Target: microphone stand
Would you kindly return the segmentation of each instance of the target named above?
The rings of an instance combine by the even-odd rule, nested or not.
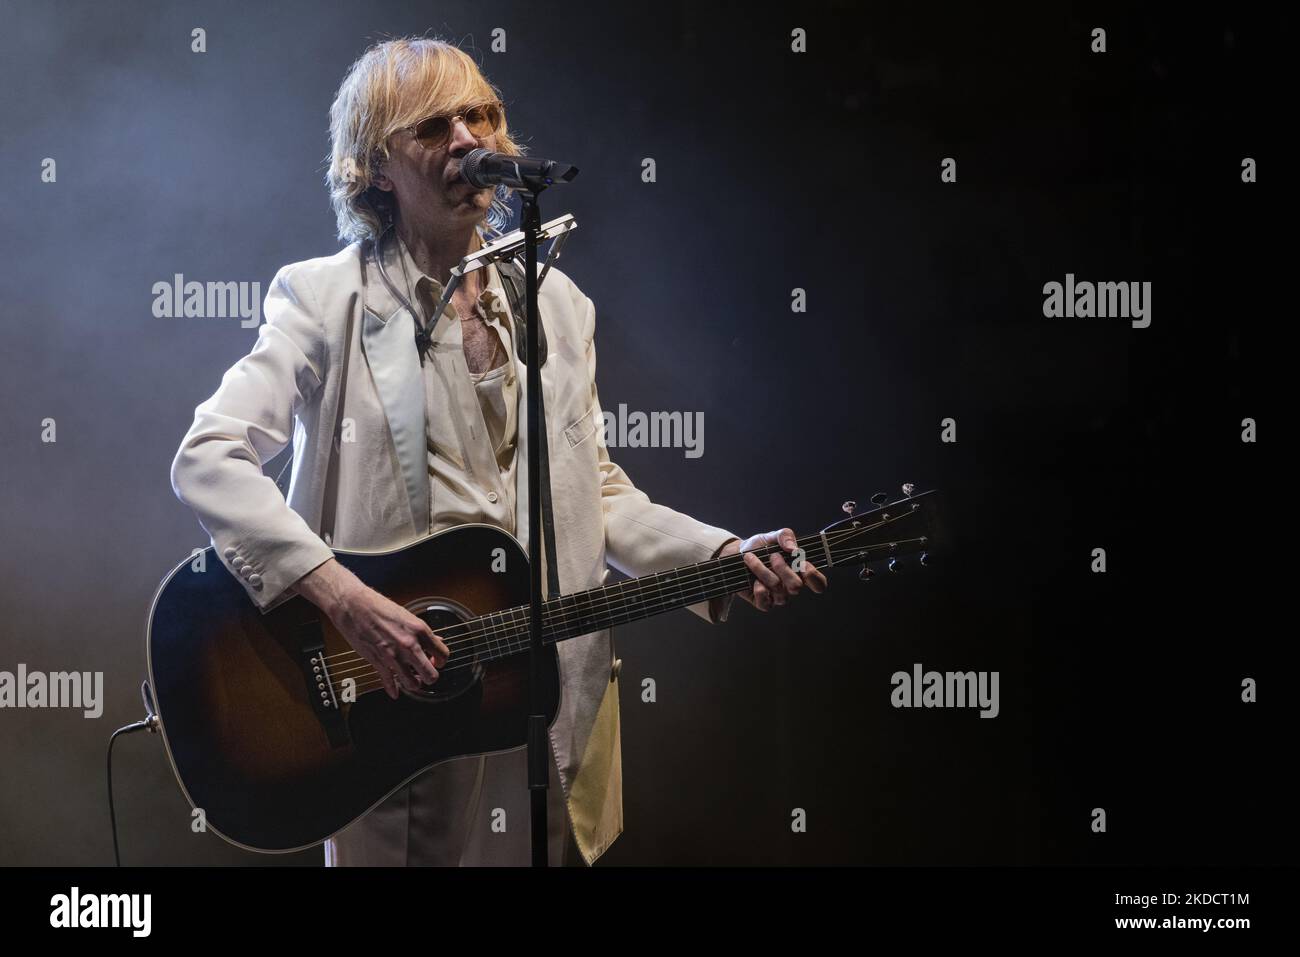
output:
[[[525,253],[526,348],[527,394],[529,552],[530,571],[529,660],[530,704],[527,731],[528,786],[530,793],[532,867],[549,867],[548,838],[549,738],[545,711],[543,661],[542,508],[541,489],[541,470],[546,467],[549,490],[549,462],[542,463],[541,446],[544,425],[539,350],[541,328],[537,302],[538,289],[537,250],[542,228],[537,196],[554,182],[569,182],[579,173],[576,167],[549,161],[537,170],[516,166],[515,171],[522,184],[520,189]],[[548,576],[558,589],[558,568],[548,568]],[[554,531],[553,515],[547,524]]]
[[[547,725],[543,695],[543,613],[540,487],[542,416],[539,409],[541,398],[537,264],[537,252],[541,223],[537,197],[547,184],[537,182],[526,190],[519,190],[522,200],[522,223],[525,241],[525,271],[526,333],[525,365],[527,376],[528,500],[530,583],[529,638],[529,679],[530,701],[527,731],[528,785],[530,796],[532,867],[549,866],[548,845],[548,821],[549,755]]]
[[[528,416],[528,558],[530,599],[528,613],[528,792],[533,844],[533,867],[550,867],[546,813],[546,793],[550,786],[550,741],[546,731],[545,675],[543,671],[542,622],[542,468],[546,469],[547,500],[554,509],[554,502],[550,502],[550,461],[542,463],[542,441],[546,410],[542,406],[542,372],[538,344],[541,340],[542,321],[537,310],[537,245],[543,234],[541,209],[537,206],[537,196],[553,182],[570,182],[577,174],[576,167],[550,163],[545,172],[523,177],[527,189],[517,190],[523,200],[525,325],[529,335],[524,350],[524,367],[528,373],[526,412]],[[556,242],[563,244],[573,226],[572,217],[568,216],[545,225],[545,234],[556,235]],[[548,568],[549,576],[559,597],[559,568]],[[551,514],[550,531],[555,532],[555,516]],[[551,556],[555,556],[555,541],[549,542]],[[551,257],[559,254],[559,247],[552,246]],[[550,269],[551,256],[546,260],[546,269]]]
[[[542,468],[547,469],[549,489],[549,461],[543,462],[541,452],[544,423],[542,404],[539,342],[541,329],[537,301],[539,284],[576,223],[569,214],[542,225],[537,196],[554,182],[570,182],[577,174],[578,168],[552,162],[535,174],[518,171],[520,185],[512,187],[522,196],[522,243],[524,247],[525,301],[525,339],[524,360],[527,380],[528,506],[530,584],[529,633],[529,710],[526,733],[531,835],[532,867],[549,867],[548,836],[549,743],[543,665],[543,607],[546,597],[542,589],[543,526],[541,484]],[[467,257],[453,271],[434,315],[439,317],[464,274],[500,258],[513,258],[521,238],[514,232]],[[545,265],[539,276],[537,250],[542,238],[555,239]],[[558,569],[548,566],[548,577],[558,585]],[[547,525],[554,529],[553,515]]]

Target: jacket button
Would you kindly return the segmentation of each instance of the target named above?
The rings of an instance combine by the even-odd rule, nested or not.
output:
[[[491,490],[487,495],[487,498],[489,502],[493,503],[497,502],[498,498],[497,494]]]
[[[610,679],[611,682],[615,681],[619,676],[621,672],[622,662],[622,658],[616,658],[611,668]]]
[[[227,560],[233,560],[237,555],[237,551],[233,547],[229,547],[224,550],[224,555]]]
[[[262,577],[255,573],[248,577],[249,584],[258,589],[262,583]]]

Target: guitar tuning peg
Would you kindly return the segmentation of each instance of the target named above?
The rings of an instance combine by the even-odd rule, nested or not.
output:
[[[901,568],[898,564],[898,559],[895,557],[890,557],[888,565],[888,571],[897,573]]]
[[[847,500],[842,504],[841,509],[842,511],[851,516],[855,511],[857,503],[852,500]]]
[[[927,552],[922,552],[919,558],[919,564],[923,566],[929,566],[929,557]]]
[[[858,578],[862,581],[866,582],[874,578],[874,572],[871,568],[864,567],[859,573]]]
[[[885,505],[888,501],[888,494],[883,492],[878,492],[871,496],[870,500],[872,504],[878,507]]]
[[[911,498],[915,491],[915,483],[904,483],[902,486],[902,491],[905,496]]]

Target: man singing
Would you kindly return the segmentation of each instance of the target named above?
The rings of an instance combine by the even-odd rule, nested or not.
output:
[[[327,180],[344,250],[281,268],[268,292],[257,342],[225,375],[216,393],[200,405],[172,465],[172,486],[208,531],[219,557],[263,612],[296,594],[312,601],[378,673],[391,697],[435,683],[449,648],[420,617],[371,589],[334,559],[331,548],[387,551],[465,522],[492,524],[527,542],[526,409],[518,325],[496,266],[469,273],[451,298],[422,357],[416,346],[416,322],[428,329],[452,268],[496,233],[488,220],[503,221],[505,191],[477,190],[460,178],[460,161],[475,148],[516,155],[499,94],[464,51],[435,39],[398,39],[375,44],[351,67],[331,107],[331,151]],[[789,527],[745,539],[650,501],[608,457],[595,381],[595,306],[564,273],[552,267],[538,295],[546,358],[542,371],[560,590],[567,593],[601,585],[609,564],[635,577],[771,544],[793,551],[796,536]],[[419,776],[325,843],[326,865],[525,865],[530,859],[525,750],[521,749],[445,762]],[[549,734],[552,754],[549,823],[551,863],[593,863],[623,830],[617,661],[608,629],[558,644],[563,703]],[[755,579],[740,595],[760,610],[783,604],[805,584],[820,593],[827,579],[807,560],[797,574],[778,551],[767,564],[751,553],[743,558]],[[295,457],[287,501],[261,467],[293,440]],[[726,619],[732,595],[690,607],[714,624]]]

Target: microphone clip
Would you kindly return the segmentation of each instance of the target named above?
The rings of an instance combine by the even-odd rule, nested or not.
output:
[[[425,363],[426,354],[431,345],[432,338],[429,332],[422,328],[417,327],[414,338],[421,366]]]
[[[434,312],[435,322],[441,315],[465,275],[494,263],[502,262],[515,265],[522,271],[524,267],[524,250],[525,238],[523,230],[519,229],[484,244],[476,251],[468,255],[453,269]],[[557,260],[570,232],[578,227],[572,214],[565,214],[542,225],[539,231],[539,241],[552,240],[544,263],[540,264],[537,283],[539,291],[552,263]],[[420,341],[420,330],[417,330],[417,347],[421,349],[421,363],[427,344]]]

